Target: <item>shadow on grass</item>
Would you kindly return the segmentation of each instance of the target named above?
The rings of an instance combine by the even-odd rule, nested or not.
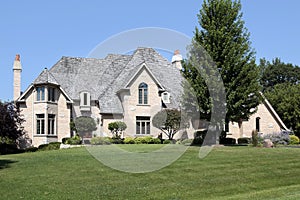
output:
[[[18,161],[8,160],[0,160],[0,171],[1,169],[10,168],[10,164],[15,163]]]

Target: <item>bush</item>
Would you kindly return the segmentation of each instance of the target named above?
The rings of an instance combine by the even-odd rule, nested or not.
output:
[[[299,144],[300,140],[299,139],[296,135],[292,135],[288,136],[290,137],[290,144],[294,145]]]
[[[144,139],[147,137],[138,137],[134,139],[136,145],[137,144],[147,144],[147,139]]]
[[[22,150],[17,148],[17,146],[18,145],[14,144],[0,143],[0,154],[4,155],[5,154],[13,154],[25,152]]]
[[[290,137],[288,133],[284,132],[280,132],[278,133],[268,134],[263,136],[263,139],[270,139],[273,143],[275,145],[279,144],[284,145],[288,145],[290,142]]]
[[[158,138],[151,138],[151,140],[149,144],[161,144],[161,140]]]
[[[257,130],[253,130],[252,133],[252,145],[255,147],[257,147],[259,142],[259,138]]]
[[[60,144],[62,143],[58,142],[50,142],[52,143],[39,145],[38,150],[44,151],[47,150],[56,150],[60,149]]]
[[[194,133],[194,138],[192,142],[192,145],[202,145],[204,140],[207,133],[207,130],[203,130],[205,131],[198,131]]]
[[[121,137],[119,136],[115,137],[112,137],[111,139],[111,143],[116,144],[124,144],[124,143],[123,139],[119,138]]]
[[[220,144],[228,145],[232,145],[236,144],[236,139],[234,138],[223,138],[220,142]]]
[[[25,151],[26,152],[34,152],[38,151],[38,148],[36,147],[28,147],[30,148],[26,148]]]
[[[111,144],[112,140],[111,142],[111,138],[107,137],[93,137],[92,139],[91,137],[90,143],[93,145],[107,145]]]
[[[250,144],[251,142],[251,138],[248,138],[244,137],[242,138],[238,138],[238,144]]]
[[[65,144],[76,145],[83,143],[82,142],[82,141],[79,135],[77,135],[71,138],[67,138],[65,141]]]
[[[171,144],[173,142],[170,140],[165,140],[164,139],[163,144]]]
[[[130,137],[126,137],[124,140],[124,143],[127,144],[135,144],[135,142],[134,138]]]

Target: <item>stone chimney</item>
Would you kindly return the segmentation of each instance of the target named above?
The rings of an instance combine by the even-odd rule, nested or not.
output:
[[[174,66],[180,70],[182,69],[181,60],[182,62],[182,55],[180,55],[180,51],[179,50],[175,50],[174,54],[172,58],[172,62],[173,66]]]
[[[21,76],[22,68],[20,60],[20,56],[21,55],[17,54],[14,61],[13,68],[13,77],[14,75],[13,84],[13,91],[14,89],[13,100],[15,101],[20,97],[21,91]]]

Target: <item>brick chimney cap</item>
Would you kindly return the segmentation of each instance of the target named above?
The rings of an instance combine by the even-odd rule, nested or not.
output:
[[[15,61],[20,61],[20,54],[16,54],[15,59]]]

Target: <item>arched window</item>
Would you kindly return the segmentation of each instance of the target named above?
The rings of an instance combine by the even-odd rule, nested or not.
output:
[[[138,90],[139,90],[138,101],[139,104],[148,104],[148,86],[147,84],[143,82],[143,83],[140,84]]]
[[[256,128],[257,132],[260,132],[260,117],[257,117],[256,120]]]

